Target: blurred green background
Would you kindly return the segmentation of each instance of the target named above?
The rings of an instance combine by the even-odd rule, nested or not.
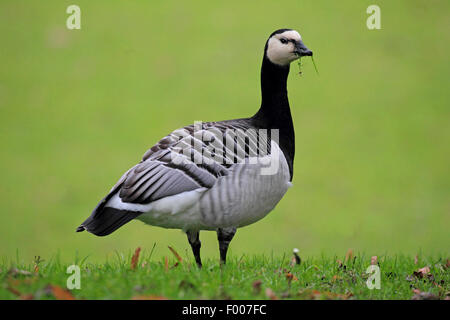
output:
[[[151,248],[156,241],[156,255],[168,255],[167,245],[173,245],[181,253],[190,255],[188,243],[181,231],[147,226],[138,221],[131,222],[108,237],[99,238],[87,233],[75,233],[75,229],[88,215],[124,171],[139,161],[143,153],[159,139],[174,129],[198,120],[207,121],[229,119],[253,115],[260,104],[259,74],[264,44],[269,34],[277,28],[287,27],[299,30],[307,46],[313,50],[320,75],[316,75],[309,59],[305,59],[303,77],[297,76],[297,65],[292,66],[288,87],[296,132],[296,150],[294,185],[273,212],[260,222],[239,230],[231,246],[231,254],[255,253],[280,254],[297,247],[305,254],[343,254],[349,247],[372,254],[393,253],[449,253],[450,195],[449,147],[450,1],[268,1],[185,2],[177,1],[4,1],[0,1],[0,182],[0,255],[15,257],[17,251],[26,259],[39,255],[47,257],[58,252],[66,259],[90,254],[93,260],[102,259],[116,250],[125,251],[136,247]],[[66,6],[75,3],[81,7],[81,30],[66,29]],[[381,7],[381,30],[368,31],[366,7],[375,3]],[[218,257],[215,232],[202,232],[203,256]]]

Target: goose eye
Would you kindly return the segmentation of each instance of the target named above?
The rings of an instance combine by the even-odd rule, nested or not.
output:
[[[285,39],[283,38],[279,40],[282,42],[280,43],[286,44],[289,42]]]

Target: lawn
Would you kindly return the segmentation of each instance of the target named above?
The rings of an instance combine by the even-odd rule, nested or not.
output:
[[[192,259],[176,252],[174,256],[168,248],[162,259],[153,257],[153,250],[143,250],[138,254],[131,252],[127,254],[117,253],[102,263],[90,263],[88,257],[74,259],[74,263],[80,267],[80,289],[66,290],[67,278],[73,274],[66,271],[69,264],[61,262],[58,256],[45,260],[38,258],[32,263],[19,263],[12,261],[2,261],[0,275],[2,282],[0,289],[0,299],[199,299],[395,299],[444,299],[450,295],[450,261],[444,256],[431,257],[425,256],[385,255],[374,257],[349,251],[343,256],[300,257],[302,261],[298,265],[292,254],[259,256],[253,255],[231,256],[226,266],[220,266],[217,260],[211,259],[206,260],[202,269],[198,269]],[[380,267],[380,289],[369,289],[366,284],[369,274],[365,271],[372,264]]]

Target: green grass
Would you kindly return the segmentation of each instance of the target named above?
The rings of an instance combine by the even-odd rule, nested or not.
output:
[[[88,258],[73,260],[81,269],[81,290],[72,289],[71,294],[77,299],[126,299],[139,298],[154,299],[158,298],[177,299],[266,299],[275,297],[279,299],[411,299],[414,294],[413,289],[431,293],[441,299],[449,294],[450,275],[447,258],[442,256],[432,257],[423,257],[419,255],[416,264],[413,256],[397,255],[385,255],[377,257],[381,273],[381,289],[369,290],[365,284],[368,276],[365,272],[370,263],[372,257],[358,253],[346,260],[345,257],[327,256],[304,258],[300,265],[291,264],[291,254],[280,256],[270,255],[262,256],[246,255],[230,257],[227,265],[221,267],[215,259],[205,259],[203,269],[199,270],[190,258],[183,257],[183,261],[176,266],[176,262],[171,255],[166,268],[165,258],[155,258],[150,250],[141,252],[136,268],[132,270],[130,265],[132,253],[125,255],[117,253],[102,263],[91,263]],[[38,263],[39,270],[35,272],[36,262],[20,263],[4,260],[0,266],[1,274],[0,299],[19,299],[29,297],[36,299],[55,299],[49,285],[65,288],[68,275],[65,270],[70,263],[62,263],[58,255],[46,261]],[[431,276],[420,278],[412,274],[423,266],[429,266]],[[30,275],[13,274],[12,268],[29,271]],[[287,273],[292,274],[292,281],[288,281]],[[274,294],[267,294],[269,288]],[[171,254],[167,249],[167,256]]]

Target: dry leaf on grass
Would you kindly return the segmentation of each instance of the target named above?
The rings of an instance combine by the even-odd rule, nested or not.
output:
[[[13,294],[17,296],[21,296],[20,290],[19,292],[17,289],[16,289],[10,286],[8,286],[7,289],[9,291]]]
[[[348,250],[345,257],[345,261],[350,261],[353,257],[353,253],[352,249],[348,249]]]
[[[409,281],[413,281],[416,279],[426,279],[431,282],[436,286],[440,287],[441,289],[441,286],[437,283],[435,281],[434,275],[430,273],[430,267],[426,266],[422,268],[421,268],[416,271],[413,272],[413,275],[411,275],[407,276],[406,280]]]
[[[164,260],[164,265],[165,271],[168,271],[169,268],[168,263],[168,259],[165,255]]]
[[[33,300],[34,298],[33,294],[21,294],[21,292],[15,288],[11,286],[8,286],[6,289],[11,292],[11,293],[15,295],[21,300]]]
[[[411,299],[412,300],[439,300],[439,297],[429,292],[418,292],[420,293],[416,293]]]
[[[72,294],[71,292],[58,286],[54,285],[49,285],[51,292],[55,298],[55,299],[60,300],[76,300],[76,299]]]
[[[419,278],[423,278],[429,275],[430,272],[430,268],[428,266],[424,266],[426,267],[421,268],[416,271],[413,272],[413,275]]]
[[[310,299],[314,300],[318,300],[322,298],[322,293],[320,291],[316,290],[312,290],[311,294],[310,295]]]
[[[275,294],[272,289],[268,288],[267,287],[265,291],[267,298],[268,298],[272,300],[278,300],[278,298]]]
[[[290,272],[287,272],[286,274],[286,278],[288,282],[289,286],[290,285],[292,281],[297,281],[298,279],[295,275]]]
[[[170,246],[167,247],[170,249],[170,250],[174,255],[179,262],[180,263],[182,263],[182,259],[180,255],[177,253],[175,249],[174,249]]]
[[[138,248],[136,248],[135,252],[132,257],[131,262],[131,270],[135,270],[136,267],[138,262],[141,249],[139,246]]]
[[[415,265],[419,264],[418,263],[418,255],[415,255],[414,262]]]
[[[417,271],[425,275],[429,273],[430,271],[430,267],[426,266],[422,268]]]
[[[336,293],[325,291],[327,292],[321,292],[317,290],[312,290],[309,295],[309,298],[313,300],[321,300],[325,299],[330,300],[346,300],[353,296],[354,295],[350,292],[343,294]]]

